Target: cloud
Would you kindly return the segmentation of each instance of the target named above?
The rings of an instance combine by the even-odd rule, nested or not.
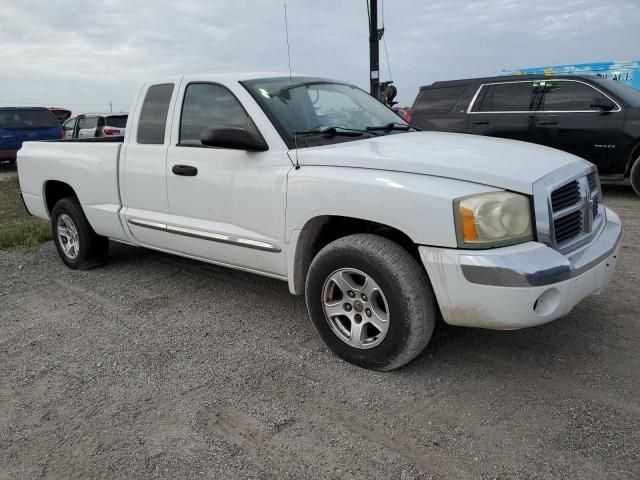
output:
[[[111,99],[119,109],[125,109],[139,82],[158,76],[181,73],[229,70],[286,70],[287,64],[282,0],[185,0],[179,1],[117,0],[53,2],[30,0],[2,1],[3,23],[0,33],[1,84],[0,103],[16,102],[70,105],[76,111],[105,107]],[[619,0],[612,6],[597,0],[541,0],[529,2],[511,0],[455,1],[386,0],[384,17],[389,60],[401,103],[410,105],[419,87],[437,80],[495,74],[503,68],[634,58],[640,38],[640,10],[636,0]],[[293,66],[296,71],[344,79],[368,88],[368,36],[365,0],[287,0]],[[388,78],[384,49],[381,50],[381,73]]]

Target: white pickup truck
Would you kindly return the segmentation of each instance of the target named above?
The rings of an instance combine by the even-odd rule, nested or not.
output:
[[[125,138],[25,143],[18,157],[19,178],[25,205],[33,215],[51,220],[55,244],[64,263],[71,268],[89,268],[106,260],[109,240],[150,248],[284,280],[293,294],[305,294],[310,317],[320,336],[337,355],[360,366],[388,371],[409,362],[426,347],[439,314],[449,324],[497,329],[517,329],[541,324],[565,315],[586,296],[601,292],[613,274],[622,230],[618,216],[604,206],[595,166],[565,152],[525,143],[470,135],[414,131],[389,109],[352,84],[312,77],[256,74],[178,76],[144,84],[132,106]]]

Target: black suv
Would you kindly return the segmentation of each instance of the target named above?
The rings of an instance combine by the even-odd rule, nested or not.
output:
[[[536,143],[566,151],[588,160],[596,165],[603,180],[622,180],[629,178],[636,193],[640,195],[640,100],[640,92],[622,83],[589,76],[558,76],[528,75],[524,76],[508,76],[437,82],[421,88],[413,106],[413,126],[426,130],[469,133],[506,138]]]

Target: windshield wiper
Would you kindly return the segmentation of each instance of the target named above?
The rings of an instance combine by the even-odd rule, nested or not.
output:
[[[373,131],[388,131],[397,130],[408,131],[412,129],[410,125],[398,122],[392,122],[385,125],[375,126],[369,126],[365,129],[370,132]]]
[[[356,129],[352,129],[344,127],[336,126],[319,129],[314,129],[306,131],[302,131],[294,132],[298,135],[314,135],[337,136],[351,136],[355,137],[360,136],[367,134],[378,135],[368,129],[364,130]]]

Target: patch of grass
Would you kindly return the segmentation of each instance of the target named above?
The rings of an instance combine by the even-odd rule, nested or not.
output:
[[[19,195],[20,191],[17,175],[0,176],[0,249],[23,248],[33,247],[52,238],[48,222],[31,216],[26,212]]]

